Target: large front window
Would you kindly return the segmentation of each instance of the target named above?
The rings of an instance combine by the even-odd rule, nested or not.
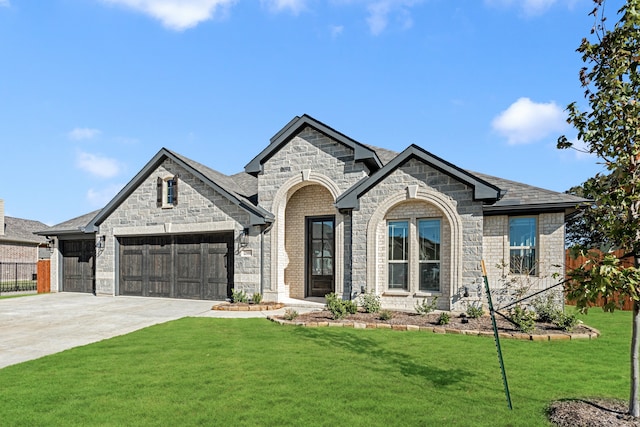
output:
[[[514,217],[509,219],[510,258],[510,272],[516,274],[535,275],[537,268],[536,248],[537,242],[537,221],[535,217]]]
[[[441,219],[419,219],[413,218],[406,220],[394,220],[388,221],[388,290],[394,290],[436,292],[440,292],[441,274]]]

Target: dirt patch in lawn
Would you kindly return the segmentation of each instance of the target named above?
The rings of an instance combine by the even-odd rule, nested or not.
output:
[[[493,328],[490,316],[486,315],[475,319],[452,314],[448,324],[442,325],[438,323],[440,314],[434,313],[423,315],[407,312],[393,311],[390,320],[380,320],[380,313],[371,313],[359,312],[348,316],[343,319],[333,319],[331,312],[323,310],[298,315],[295,319],[288,321],[281,316],[272,316],[270,319],[283,323],[312,327],[325,326],[336,326],[362,328],[382,328],[402,330],[423,330],[438,333],[452,333],[472,335],[493,335]],[[534,332],[526,334],[520,332],[516,326],[500,316],[496,316],[496,324],[501,337],[535,340],[570,339],[583,338],[596,338],[600,333],[596,330],[583,324],[579,325],[570,332],[563,331],[554,324],[537,322]]]

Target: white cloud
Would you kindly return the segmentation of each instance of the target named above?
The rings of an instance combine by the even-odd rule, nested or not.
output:
[[[307,0],[261,0],[261,4],[265,6],[270,10],[274,12],[280,12],[286,10],[288,10],[295,15],[307,9]]]
[[[84,152],[80,152],[77,156],[76,161],[76,166],[81,169],[93,175],[103,178],[110,178],[116,176],[120,171],[120,165],[118,161],[114,159],[102,156]]]
[[[526,16],[535,16],[543,14],[555,4],[558,0],[485,0],[485,4],[491,6],[508,8],[514,5],[520,8]],[[574,0],[564,0],[571,8]]]
[[[222,14],[238,0],[102,0],[106,3],[124,6],[137,11],[148,15],[160,21],[166,27],[173,30],[180,31],[193,27],[204,21],[210,20],[219,10]]]
[[[423,0],[376,0],[368,4],[367,8],[368,12],[368,16],[366,20],[370,31],[374,35],[378,35],[386,29],[389,23],[390,18],[393,17],[400,25],[403,29],[407,29],[413,26],[413,22],[410,11],[411,7],[421,2]]]
[[[91,188],[87,191],[86,198],[93,208],[94,207],[99,208],[104,206],[119,192],[123,185],[115,184],[102,189],[98,190]]]
[[[330,33],[332,38],[336,38],[342,34],[344,30],[344,26],[340,25],[331,25],[329,28]]]
[[[101,133],[101,131],[97,129],[87,128],[75,128],[66,134],[70,139],[75,140],[80,140],[91,139],[95,137]]]
[[[558,106],[555,102],[543,103],[537,103],[532,101],[528,98],[523,97],[519,99],[498,115],[492,122],[492,128],[499,133],[507,138],[509,144],[523,144],[533,142],[544,138],[556,132],[560,132],[567,128],[566,120],[566,116],[562,108]]]

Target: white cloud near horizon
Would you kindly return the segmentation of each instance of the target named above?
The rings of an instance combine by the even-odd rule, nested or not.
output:
[[[86,194],[86,198],[92,207],[99,208],[103,207],[114,198],[114,196],[124,187],[118,184],[114,184],[106,187],[102,189],[97,190],[93,188],[89,189]]]
[[[177,31],[182,31],[196,26],[200,23],[212,19],[219,12],[223,15],[228,8],[235,4],[237,0],[102,0],[104,3],[123,6],[148,15],[158,20],[167,28]]]
[[[544,103],[536,103],[527,98],[523,96],[492,120],[492,129],[505,137],[510,145],[525,144],[537,141],[556,133],[561,132],[567,128],[566,117],[565,111],[554,102]]]
[[[99,135],[102,132],[98,129],[88,128],[75,128],[68,132],[67,135],[69,139],[79,141],[77,140],[82,140],[91,139]]]
[[[80,169],[100,178],[111,178],[119,174],[121,169],[119,162],[115,159],[99,155],[83,152],[79,152],[76,158],[76,166]]]

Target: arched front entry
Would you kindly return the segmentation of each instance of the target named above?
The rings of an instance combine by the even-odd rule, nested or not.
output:
[[[330,292],[342,293],[343,291],[344,240],[343,219],[333,204],[339,192],[333,181],[321,175],[312,172],[302,178],[293,178],[283,185],[274,199],[274,209],[276,216],[271,243],[271,257],[272,261],[271,278],[272,290],[277,291],[277,299],[281,301],[287,298],[303,299],[309,297],[322,297]]]

